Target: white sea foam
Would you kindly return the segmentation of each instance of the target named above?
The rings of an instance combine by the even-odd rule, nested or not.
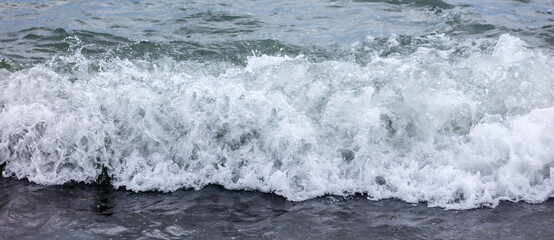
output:
[[[345,195],[364,192],[371,199],[396,198],[411,202],[426,201],[431,206],[460,209],[497,205],[500,200],[540,202],[554,196],[554,81],[553,55],[545,50],[526,47],[523,41],[508,35],[502,35],[492,50],[468,50],[462,55],[456,55],[456,47],[464,44],[452,39],[435,40],[452,46],[446,50],[424,45],[410,55],[394,54],[387,57],[376,56],[365,66],[345,61],[312,62],[303,57],[258,56],[249,58],[245,68],[214,62],[203,63],[162,59],[153,62],[123,60],[91,61],[76,53],[73,57],[57,57],[50,62],[15,72],[3,71],[0,77],[0,163],[6,163],[3,175],[26,179],[41,184],[59,184],[71,181],[94,181],[105,166],[115,186],[137,191],[173,191],[183,187],[199,189],[208,184],[219,184],[230,189],[252,189],[276,193],[296,202],[326,194]]]

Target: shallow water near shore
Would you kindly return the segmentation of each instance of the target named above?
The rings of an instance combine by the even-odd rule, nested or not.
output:
[[[541,204],[502,202],[494,209],[488,208],[458,211],[427,207],[426,204],[411,204],[396,200],[372,201],[363,196],[343,197],[323,197],[300,202],[292,202],[276,195],[257,192],[226,190],[220,187],[210,186],[199,191],[181,190],[170,193],[158,193],[150,192],[136,193],[95,184],[69,184],[62,186],[43,186],[23,181],[0,178],[0,239],[35,239],[39,237],[47,239],[94,239],[103,238],[126,239],[461,239],[553,239],[554,232],[554,199]]]

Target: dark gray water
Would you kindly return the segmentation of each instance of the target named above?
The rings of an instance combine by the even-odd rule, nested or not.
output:
[[[113,189],[108,186],[77,184],[62,186],[41,186],[22,181],[0,179],[0,239],[35,239],[39,236],[46,239],[96,239],[100,238],[131,239],[552,239],[554,235],[554,200],[537,205],[522,203],[503,202],[493,209],[449,211],[438,208],[429,208],[422,204],[411,204],[394,200],[370,201],[360,195],[347,198],[324,197],[296,203],[274,195],[256,192],[230,191],[211,186],[197,192],[180,190],[172,193],[136,193]]]
[[[219,238],[223,237],[310,238],[552,238],[552,200],[554,189],[554,1],[375,0],[352,1],[0,1],[0,164],[2,171],[0,227],[4,238],[91,238],[124,236],[128,238]]]

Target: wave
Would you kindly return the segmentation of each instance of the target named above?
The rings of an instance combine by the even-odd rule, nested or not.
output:
[[[393,198],[452,209],[466,209],[484,206],[494,207],[503,200],[537,203],[554,196],[554,80],[553,54],[547,50],[529,47],[519,38],[504,34],[492,44],[479,40],[467,42],[448,38],[444,36],[429,36],[434,44],[423,43],[409,52],[371,53],[373,38],[362,44],[368,55],[363,65],[356,61],[338,60],[312,61],[301,55],[295,57],[262,55],[248,57],[245,66],[222,61],[189,61],[163,57],[156,60],[89,59],[78,52],[72,55],[54,57],[51,61],[15,71],[0,70],[0,164],[4,164],[3,177],[13,176],[41,184],[61,184],[72,181],[92,182],[107,174],[113,186],[136,191],[174,191],[181,188],[199,189],[212,183],[231,189],[256,190],[275,193],[293,201],[300,201],[328,194],[344,196],[360,193],[373,200]],[[402,40],[393,37],[384,42],[392,49]]]

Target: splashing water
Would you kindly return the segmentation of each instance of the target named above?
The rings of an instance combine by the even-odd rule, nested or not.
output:
[[[123,187],[135,191],[174,191],[180,188],[201,188],[209,184],[217,184],[229,189],[243,189],[273,192],[296,202],[328,194],[344,196],[359,193],[366,194],[371,199],[397,198],[409,202],[426,202],[431,206],[460,209],[497,205],[501,200],[541,202],[554,195],[554,83],[553,55],[549,51],[528,47],[524,41],[506,34],[492,40],[477,39],[459,40],[441,34],[411,39],[422,42],[407,52],[394,52],[402,38],[398,35],[383,39],[368,38],[354,47],[354,51],[365,59],[327,59],[316,61],[304,56],[262,55],[248,57],[244,65],[223,61],[176,60],[170,56],[151,60],[86,57],[79,51],[71,55],[53,57],[50,61],[14,71],[0,70],[0,163],[5,164],[3,175],[24,178],[40,184],[60,184],[72,181],[94,182],[105,171],[114,187]]]

